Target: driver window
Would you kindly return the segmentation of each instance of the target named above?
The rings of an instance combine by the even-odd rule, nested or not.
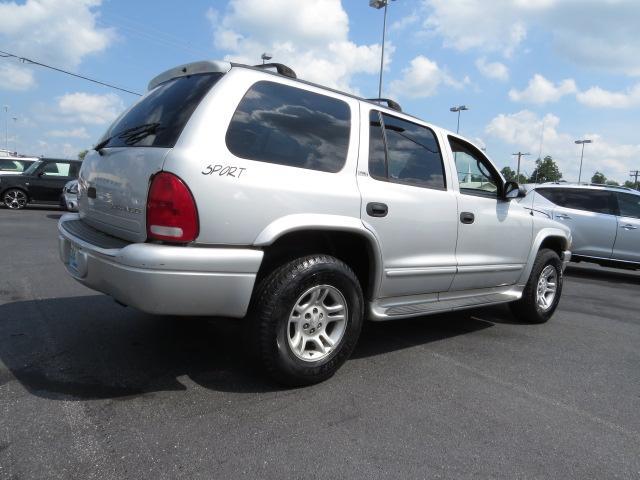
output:
[[[499,177],[490,163],[475,147],[452,137],[449,137],[450,146],[453,152],[459,182],[460,192],[468,194],[494,197],[498,197],[498,187],[500,183]]]

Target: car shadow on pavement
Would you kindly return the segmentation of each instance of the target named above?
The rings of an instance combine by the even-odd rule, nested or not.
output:
[[[44,398],[64,400],[117,399],[125,400],[158,392],[187,390],[182,376],[211,390],[244,393],[280,390],[270,382],[248,357],[246,353],[242,321],[234,320],[151,316],[116,304],[108,297],[101,295],[13,302],[0,305],[0,385],[16,380],[31,393]],[[365,358],[474,332],[490,327],[494,324],[466,311],[451,314],[381,323],[366,322],[354,358]]]
[[[565,271],[565,275],[571,277],[577,277],[583,279],[602,280],[608,282],[612,281],[633,284],[640,284],[640,272],[638,271],[617,269],[617,270],[604,268],[596,266],[579,266],[569,265]]]

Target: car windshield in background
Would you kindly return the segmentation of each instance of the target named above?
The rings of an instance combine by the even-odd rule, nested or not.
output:
[[[106,142],[102,147],[118,147],[122,146],[173,147],[177,141],[186,123],[199,103],[217,81],[222,77],[222,73],[206,73],[175,78],[158,86],[113,123],[99,144]]]

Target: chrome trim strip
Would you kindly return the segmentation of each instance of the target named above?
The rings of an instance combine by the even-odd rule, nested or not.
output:
[[[487,273],[494,272],[515,271],[524,269],[524,264],[501,264],[499,265],[479,265],[459,266],[457,270],[459,274],[460,273]]]
[[[403,277],[410,276],[431,275],[454,274],[458,271],[456,266],[444,266],[442,267],[421,267],[393,268],[385,269],[385,273],[387,277]]]

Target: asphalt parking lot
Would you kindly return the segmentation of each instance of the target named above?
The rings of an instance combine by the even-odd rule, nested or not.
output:
[[[0,479],[60,478],[356,478],[640,478],[640,274],[581,265],[569,267],[559,310],[548,325],[522,325],[503,307],[366,326],[354,357],[329,381],[310,388],[287,390],[274,387],[244,358],[239,323],[231,321],[153,317],[122,306],[71,281],[57,257],[56,221],[62,212],[52,209],[33,209],[17,212],[0,209]]]

